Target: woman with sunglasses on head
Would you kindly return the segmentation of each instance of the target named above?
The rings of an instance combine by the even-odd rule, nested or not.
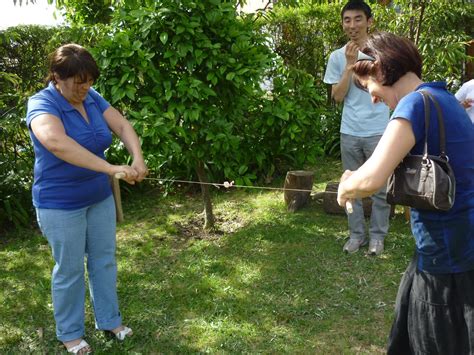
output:
[[[387,180],[402,159],[408,154],[422,154],[425,137],[424,102],[420,90],[428,91],[438,102],[443,114],[446,133],[446,151],[456,179],[455,203],[449,211],[430,211],[411,208],[411,227],[416,243],[416,255],[403,278],[398,292],[395,319],[390,336],[388,354],[474,354],[474,127],[464,109],[447,89],[444,82],[423,82],[421,78],[422,60],[418,50],[410,40],[384,32],[373,34],[368,40],[353,68],[353,72],[358,85],[369,92],[374,103],[383,102],[393,110],[390,121],[372,156],[357,171],[345,171],[341,178],[338,194],[338,202],[343,207],[348,200],[369,196],[386,184]],[[440,155],[437,114],[434,104],[430,102],[431,110],[428,137],[428,152],[432,155]]]
[[[147,172],[138,137],[129,122],[99,94],[91,87],[99,75],[99,70],[93,57],[87,50],[77,44],[67,44],[56,49],[50,58],[49,74],[47,87],[30,98],[28,103],[27,122],[35,152],[33,199],[39,225],[43,234],[50,244],[55,264],[52,274],[52,295],[57,337],[70,353],[83,354],[91,352],[91,348],[84,339],[85,288],[84,263],[86,258],[91,299],[97,329],[108,331],[121,341],[132,334],[131,329],[123,325],[119,309],[116,285],[117,269],[115,258],[116,215],[109,177],[121,172],[126,181],[132,184],[143,180]],[[134,159],[131,165],[112,165],[105,160],[104,152],[112,142],[112,133],[116,133]]]

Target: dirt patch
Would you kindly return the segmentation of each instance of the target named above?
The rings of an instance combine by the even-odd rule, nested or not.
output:
[[[177,237],[185,239],[194,239],[198,240],[205,239],[216,239],[225,234],[232,234],[239,230],[245,226],[245,222],[231,215],[225,215],[217,213],[215,216],[215,228],[208,230],[204,230],[204,214],[199,214],[195,215],[184,221],[177,221],[173,223],[177,231]]]

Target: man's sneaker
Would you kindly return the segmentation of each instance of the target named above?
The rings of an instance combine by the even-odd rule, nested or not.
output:
[[[349,253],[351,254],[357,252],[361,246],[365,246],[367,243],[367,239],[365,238],[363,239],[349,239],[345,244],[343,248],[343,250],[345,253]]]
[[[382,240],[377,240],[371,239],[369,245],[369,254],[372,255],[380,255],[384,250],[384,241]]]

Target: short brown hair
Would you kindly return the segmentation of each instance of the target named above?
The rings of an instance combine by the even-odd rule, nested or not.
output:
[[[71,77],[79,76],[81,80],[85,82],[89,76],[95,81],[99,76],[100,72],[95,60],[89,52],[83,47],[77,44],[71,43],[58,48],[50,55],[49,64],[49,72],[46,81],[55,81],[55,73],[62,81]]]
[[[376,63],[366,60],[358,61],[353,68],[354,73],[358,76],[374,76],[383,86],[391,86],[407,73],[412,72],[421,79],[422,71],[422,58],[413,42],[407,39],[388,32],[378,32],[369,36],[366,44],[362,52],[374,58]]]

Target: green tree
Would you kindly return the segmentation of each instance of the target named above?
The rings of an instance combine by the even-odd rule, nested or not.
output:
[[[43,87],[46,73],[47,43],[57,30],[40,26],[16,26],[0,32],[0,104],[0,231],[5,225],[26,226],[31,222],[31,192],[33,157],[33,151],[24,119],[26,112],[26,103],[29,96]]]
[[[455,89],[453,84],[462,81],[466,62],[473,59],[467,56],[466,51],[468,41],[472,39],[474,26],[474,4],[461,0],[454,1],[446,0],[399,0],[389,7],[379,6],[374,9],[378,28],[405,36],[413,41],[417,46],[424,60],[423,71],[423,77],[424,81],[443,80],[447,81],[449,86]]]
[[[115,9],[126,6],[138,7],[144,3],[142,0],[102,0],[98,1],[88,0],[48,0],[48,4],[55,4],[58,10],[60,10],[65,19],[71,23],[77,25],[82,24],[93,25],[99,23],[107,24],[111,21],[112,15]],[[37,0],[13,0],[13,4],[24,5],[22,4],[28,5],[30,3],[34,4]],[[246,0],[239,0],[235,3],[242,5],[246,3]]]
[[[193,169],[199,179],[205,207],[205,228],[214,227],[214,217],[209,193],[208,174],[213,170],[226,171],[227,177],[240,176],[239,182],[251,183],[248,166],[239,164],[239,144],[242,139],[237,128],[254,92],[260,90],[258,86],[265,68],[269,66],[271,55],[265,44],[265,37],[255,30],[255,25],[251,18],[237,18],[235,3],[216,0],[188,1],[144,1],[141,6],[127,4],[118,11],[112,21],[111,32],[97,48],[96,55],[102,69],[101,92],[108,94],[112,103],[120,103],[129,109],[128,114],[133,118],[135,127],[142,139],[148,162],[152,167],[165,169],[174,162]]]

